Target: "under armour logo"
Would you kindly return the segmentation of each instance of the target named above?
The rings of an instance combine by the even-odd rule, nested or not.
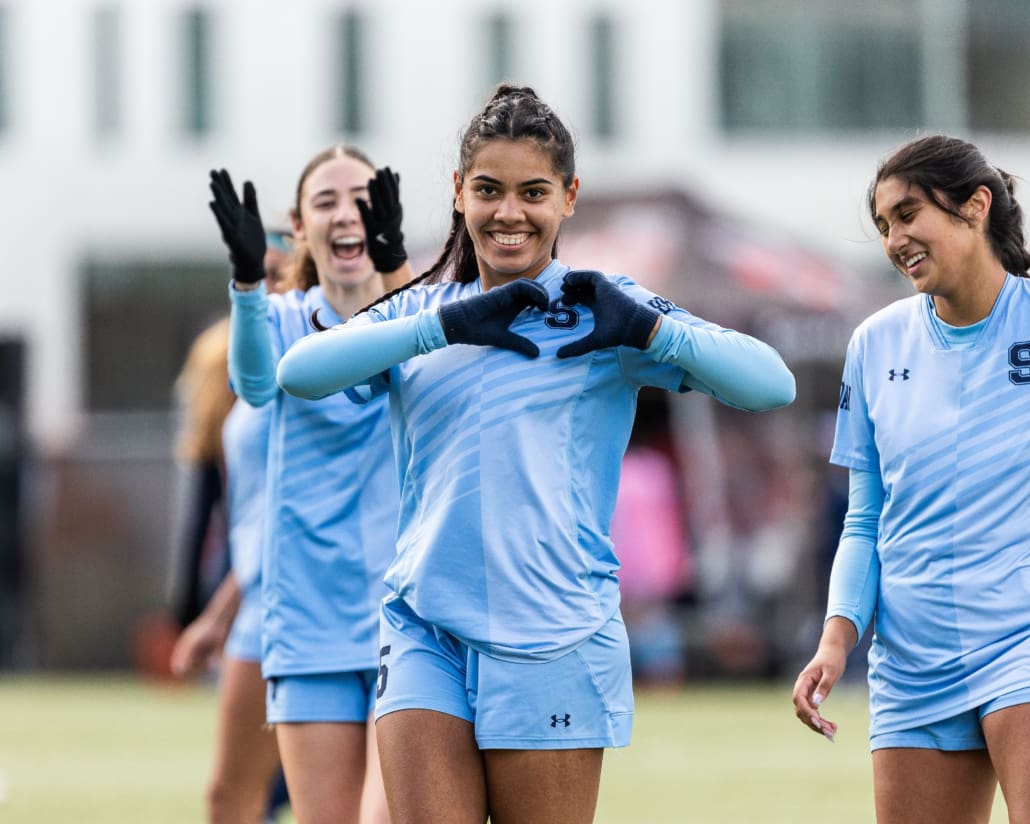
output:
[[[560,722],[565,727],[570,726],[570,715],[566,713],[564,716],[559,716],[555,714],[550,716],[551,720],[550,725],[552,727],[557,727]]]
[[[907,368],[903,368],[900,372],[894,369],[889,369],[889,380],[894,381],[896,377],[900,377],[904,381],[908,381],[910,374],[910,370]]]

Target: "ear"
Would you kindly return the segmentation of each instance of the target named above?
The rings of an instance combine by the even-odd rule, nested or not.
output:
[[[573,215],[576,201],[578,196],[579,182],[579,178],[574,176],[572,181],[565,191],[565,202],[563,212],[563,217],[569,217]]]
[[[993,198],[991,191],[988,187],[981,184],[960,208],[961,213],[970,223],[980,223],[986,220],[989,214]]]
[[[462,186],[459,171],[455,170],[453,174],[454,186],[454,209],[459,213],[464,214],[464,208]]]
[[[290,208],[289,213],[290,221],[292,226],[294,239],[303,241],[306,240],[303,224],[299,215],[296,210]]]

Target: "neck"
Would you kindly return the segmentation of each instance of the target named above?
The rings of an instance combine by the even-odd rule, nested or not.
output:
[[[986,318],[990,313],[1004,284],[1007,273],[1000,264],[996,263],[985,270],[981,270],[982,274],[964,281],[960,289],[946,295],[936,294],[932,296],[936,313],[941,320],[955,327],[968,326]]]
[[[346,321],[358,311],[382,296],[384,292],[382,277],[377,272],[371,277],[358,284],[347,285],[331,282],[320,278],[319,282],[323,295],[339,316],[342,321]]]

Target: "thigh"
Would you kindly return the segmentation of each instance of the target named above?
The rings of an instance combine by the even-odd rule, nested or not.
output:
[[[276,734],[293,810],[297,821],[303,824],[329,824],[342,821],[358,821],[365,775],[366,727],[364,723],[342,722],[292,722],[276,724]]]
[[[541,750],[489,750],[484,752],[489,792],[490,821],[494,824],[588,824],[593,823],[597,802],[604,749]]]
[[[486,785],[482,758],[475,741],[472,722],[446,713],[423,709],[405,709],[391,712],[378,718],[376,728],[380,760],[392,824],[484,824],[487,818]]]
[[[985,749],[947,751],[934,749],[889,747],[873,751],[873,768],[876,815],[878,824],[985,824],[989,821],[997,784],[989,756]]]
[[[219,688],[217,733],[212,783],[216,799],[231,807],[255,811],[254,819],[263,808],[272,782],[278,773],[279,759],[275,736],[265,723],[265,685],[258,662],[227,657],[223,659]]]
[[[997,774],[1009,813],[1009,821],[1013,824],[1028,824],[1030,820],[1030,704],[1025,703],[1006,707],[987,713],[981,721],[990,756]]]

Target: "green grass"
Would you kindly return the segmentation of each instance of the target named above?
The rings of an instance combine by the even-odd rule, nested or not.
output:
[[[606,753],[597,824],[766,824],[832,821],[836,824],[866,824],[873,820],[870,759],[866,739],[867,716],[864,691],[838,688],[828,702],[825,713],[841,725],[835,744],[804,730],[793,716],[788,685],[755,686],[700,686],[667,693],[638,692],[633,745]],[[216,698],[210,685],[180,686],[143,681],[128,677],[5,677],[0,677],[0,822],[7,824],[183,824],[202,821],[202,790],[207,772]],[[992,820],[998,824],[1007,820],[999,802]]]

